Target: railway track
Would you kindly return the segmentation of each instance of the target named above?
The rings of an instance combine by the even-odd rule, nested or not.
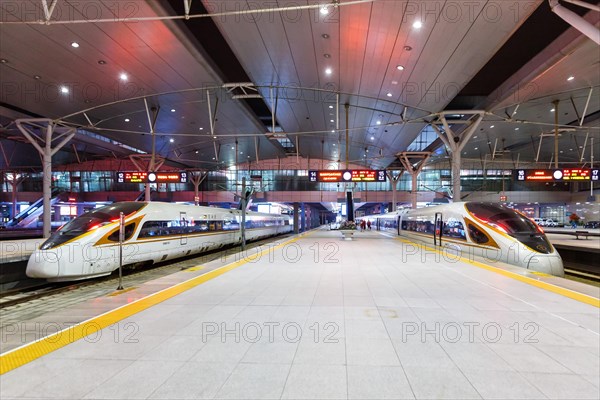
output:
[[[45,282],[39,285],[30,286],[25,288],[6,291],[0,294],[0,309],[5,309],[35,300],[77,291],[81,292],[87,288],[104,290],[111,292],[117,287],[118,271],[114,271],[110,276],[75,282],[53,283]],[[148,268],[123,269],[123,284],[128,287],[136,285],[204,263],[210,262],[226,256],[231,256],[239,252],[239,246],[230,246],[223,249],[181,258],[156,264]],[[247,244],[247,250],[278,240],[288,238],[292,234],[287,234],[276,237],[264,239]]]

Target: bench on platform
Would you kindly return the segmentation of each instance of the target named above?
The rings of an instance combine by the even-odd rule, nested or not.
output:
[[[579,236],[585,236],[585,239],[588,239],[589,233],[588,231],[575,231],[576,239],[579,239]]]

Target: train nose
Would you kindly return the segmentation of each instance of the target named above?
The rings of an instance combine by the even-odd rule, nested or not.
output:
[[[555,255],[537,255],[533,256],[529,259],[527,269],[528,269],[548,274],[560,277],[564,277],[564,273],[563,264],[561,257],[557,254]]]
[[[59,263],[60,257],[56,250],[37,250],[32,253],[29,259],[26,269],[26,275],[31,278],[45,278],[43,279],[56,278],[59,274],[60,268]]]

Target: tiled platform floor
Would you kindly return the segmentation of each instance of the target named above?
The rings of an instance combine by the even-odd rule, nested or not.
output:
[[[583,398],[600,398],[600,309],[468,264],[446,260],[428,252],[406,256],[404,242],[372,232],[358,233],[355,241],[342,241],[339,232],[317,231],[296,241],[101,331],[0,376],[0,398],[173,399],[212,398],[229,399],[354,399]]]

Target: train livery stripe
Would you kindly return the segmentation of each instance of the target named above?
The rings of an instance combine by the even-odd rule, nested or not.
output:
[[[546,282],[541,281],[510,271],[489,265],[460,256],[460,261],[470,264],[475,266],[525,283],[569,298],[595,307],[600,308],[600,299]],[[397,238],[398,240],[415,245],[425,250],[435,252],[444,255],[440,250],[410,240],[405,238]]]
[[[265,249],[251,257],[244,258],[170,287],[80,323],[53,334],[0,355],[0,375],[4,374],[23,365],[74,342],[155,305],[193,288],[241,266],[288,244],[298,240],[306,234],[283,242],[276,246]]]

